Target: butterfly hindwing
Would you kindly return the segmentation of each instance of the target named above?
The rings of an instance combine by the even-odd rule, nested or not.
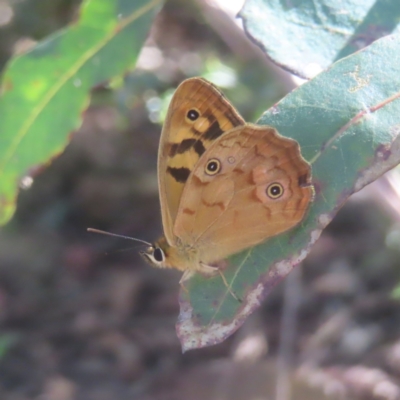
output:
[[[175,221],[183,189],[192,171],[202,155],[206,152],[208,148],[226,132],[237,126],[244,125],[245,122],[219,90],[210,83],[200,78],[193,78],[185,81],[178,87],[171,101],[161,135],[158,157],[158,174],[161,208],[164,231],[167,241],[172,245],[175,241],[173,230],[173,225]]]
[[[311,166],[302,158],[298,143],[294,140],[282,137],[272,127],[247,124],[232,130],[214,142],[195,166],[185,186],[174,226],[173,232],[184,246],[196,248],[199,252],[201,261],[210,263],[223,259],[246,248],[253,246],[293,227],[302,220],[314,193],[311,183]]]

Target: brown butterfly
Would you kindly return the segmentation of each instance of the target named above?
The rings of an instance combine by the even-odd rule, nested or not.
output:
[[[175,268],[184,272],[181,284],[195,272],[209,275],[219,271],[217,263],[232,255],[294,227],[303,219],[314,193],[311,177],[311,167],[301,155],[299,144],[295,140],[281,136],[274,128],[246,123],[230,103],[216,87],[202,78],[192,78],[183,82],[177,89],[171,101],[161,136],[158,157],[158,178],[164,236],[140,254],[152,265],[161,268]]]

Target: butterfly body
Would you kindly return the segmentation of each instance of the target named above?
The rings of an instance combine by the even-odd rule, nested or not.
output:
[[[158,248],[162,250],[164,256],[159,265],[157,265],[161,268],[174,268],[183,271],[190,270],[194,271],[198,271],[201,269],[200,262],[200,255],[198,249],[190,246],[190,245],[179,242],[179,241],[172,246],[168,243],[165,237],[162,237],[154,244],[150,250],[150,253],[153,253],[152,249]]]
[[[182,83],[173,96],[160,140],[158,170],[161,209],[165,236],[143,253],[144,258],[157,267],[178,269],[185,272],[184,276],[188,277],[194,272],[208,274],[214,272],[221,261],[232,255],[262,242],[295,226],[303,219],[314,193],[311,181],[311,167],[302,157],[298,143],[292,139],[283,137],[272,127],[245,123],[231,105],[215,87],[201,78],[191,78]]]

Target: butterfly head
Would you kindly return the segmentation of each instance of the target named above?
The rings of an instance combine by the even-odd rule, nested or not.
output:
[[[165,238],[161,238],[161,239],[145,249],[145,250],[140,252],[140,254],[146,262],[155,267],[160,268],[169,268],[168,257],[169,249],[170,247]]]
[[[178,246],[171,246],[164,236],[156,242],[148,247],[143,251],[139,252],[145,261],[154,267],[161,268],[172,268],[184,271],[188,269],[196,269],[196,267],[199,263],[198,256],[198,252],[194,249],[190,250],[182,248]]]

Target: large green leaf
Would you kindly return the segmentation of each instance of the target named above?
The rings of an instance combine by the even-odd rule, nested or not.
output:
[[[296,139],[301,146],[303,156],[312,164],[313,180],[316,190],[316,196],[306,217],[300,225],[286,234],[280,235],[261,245],[230,258],[230,266],[223,272],[233,291],[244,301],[240,303],[229,294],[220,277],[206,279],[198,275],[185,285],[187,291],[181,291],[181,312],[177,329],[184,350],[218,343],[237,329],[248,315],[256,308],[273,286],[290,272],[293,267],[303,259],[324,228],[349,196],[377,178],[384,172],[400,162],[400,76],[399,72],[400,56],[400,35],[392,35],[379,40],[364,50],[335,63],[332,67],[290,94],[263,115],[258,123],[274,126],[282,135]]]
[[[245,29],[251,38],[266,51],[270,58],[283,67],[304,78],[311,78],[321,71],[327,68],[331,63],[368,45],[377,39],[390,33],[400,32],[400,0],[294,0],[247,0],[240,14],[243,19]]]
[[[40,43],[31,51],[11,61],[3,77],[0,102],[0,223],[5,223],[13,214],[18,183],[31,166],[47,162],[50,158],[63,149],[68,139],[68,135],[80,125],[82,111],[88,106],[90,91],[92,87],[121,74],[133,66],[146,37],[154,14],[161,4],[163,0],[91,0],[85,2],[82,6],[79,20],[67,29],[54,35]]]

